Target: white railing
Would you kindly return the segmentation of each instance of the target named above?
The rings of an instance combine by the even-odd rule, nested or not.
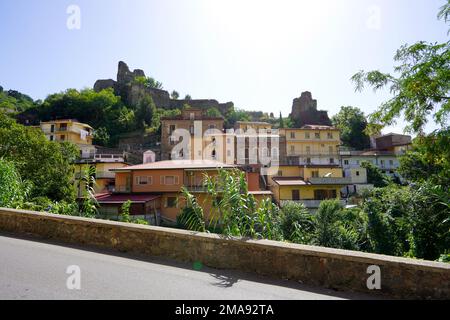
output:
[[[333,177],[317,177],[315,178],[310,178],[309,181],[310,182],[313,184],[351,184],[351,178],[349,177],[337,177],[339,178]]]
[[[304,204],[306,208],[318,208],[323,200],[283,200],[281,201],[280,202],[280,206],[282,207],[286,205],[287,203],[291,202]],[[340,204],[344,206],[346,205],[346,201],[344,200],[339,200]]]

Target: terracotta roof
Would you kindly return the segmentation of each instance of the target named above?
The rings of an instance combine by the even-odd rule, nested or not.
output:
[[[137,165],[125,167],[112,169],[109,171],[119,171],[142,170],[146,170],[169,169],[207,169],[230,168],[235,168],[235,165],[231,165],[216,161],[210,160],[169,160],[165,161],[160,161],[156,162]]]
[[[146,194],[99,194],[101,195],[96,195],[96,198],[99,203],[109,203],[111,204],[115,203],[120,204],[125,202],[129,200],[133,203],[144,203],[160,198],[160,195]]]

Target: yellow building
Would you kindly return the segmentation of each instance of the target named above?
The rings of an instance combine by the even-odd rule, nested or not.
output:
[[[109,170],[118,169],[124,167],[128,165],[123,158],[112,155],[106,158],[101,158],[97,156],[93,159],[86,160],[80,159],[74,163],[75,171],[75,178],[74,182],[78,197],[84,197],[84,189],[80,182],[84,174],[85,169],[89,167],[94,167],[95,169],[96,186],[94,188],[96,194],[107,193],[113,192],[115,189],[115,173]]]
[[[330,126],[316,125],[306,125],[300,128],[286,128],[280,129],[280,134],[285,138],[285,152],[286,160],[280,163],[285,164],[279,166],[278,172],[268,177],[268,185],[273,194],[275,201],[282,207],[288,201],[294,201],[303,203],[307,208],[314,211],[319,207],[321,201],[327,199],[341,199],[341,189],[345,186],[351,183],[351,179],[344,177],[343,170],[340,164],[339,146],[341,145],[339,129]]]
[[[272,128],[271,124],[267,123],[267,122],[247,121],[237,121],[235,124],[234,129],[236,130],[240,130],[244,131],[253,130],[257,133],[261,130],[271,130]]]
[[[269,177],[269,185],[275,200],[281,207],[288,201],[293,201],[303,203],[309,209],[316,210],[319,206],[321,201],[327,199],[341,199],[340,192],[342,187],[351,183],[351,178],[344,178],[342,168],[338,167],[330,167],[314,165],[308,166],[280,166],[277,176]]]
[[[339,146],[341,145],[339,129],[330,126],[314,125],[306,125],[301,128],[288,128],[280,129],[280,134],[284,135],[286,140],[286,155],[288,164],[301,165],[309,164],[318,165],[335,165],[339,164]]]
[[[84,158],[89,157],[95,153],[95,148],[92,144],[93,136],[93,128],[87,124],[81,123],[76,120],[72,119],[63,119],[61,120],[56,120],[44,122],[40,122],[40,127],[46,136],[48,140],[62,142],[66,141],[71,142],[75,144],[79,147],[80,151],[80,156]]]

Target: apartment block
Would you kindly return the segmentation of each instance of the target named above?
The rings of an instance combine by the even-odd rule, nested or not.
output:
[[[306,125],[300,128],[288,128],[280,129],[280,133],[285,136],[286,142],[286,156],[287,164],[294,165],[335,165],[339,164],[339,146],[341,145],[339,129],[330,126],[314,125]]]
[[[44,133],[48,140],[53,141],[62,142],[66,141],[71,142],[77,145],[80,150],[80,157],[89,157],[95,153],[95,148],[92,144],[93,137],[93,133],[94,129],[90,126],[86,124],[81,123],[74,119],[62,119],[60,120],[56,120],[44,122],[40,122],[40,128]]]
[[[181,159],[188,160],[218,160],[223,159],[223,155],[227,152],[225,144],[226,135],[223,130],[224,122],[223,117],[210,117],[205,114],[203,109],[186,108],[188,109],[183,109],[180,116],[172,117],[165,117],[161,118],[161,160]],[[189,140],[187,148],[180,148],[183,139]],[[184,129],[178,132],[187,136],[184,137],[176,135],[177,129]]]

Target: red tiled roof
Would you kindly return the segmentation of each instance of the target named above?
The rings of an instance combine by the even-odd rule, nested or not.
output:
[[[133,203],[145,203],[156,199],[160,197],[160,195],[148,194],[99,194],[101,195],[96,195],[96,198],[99,203],[123,203],[129,200]]]

